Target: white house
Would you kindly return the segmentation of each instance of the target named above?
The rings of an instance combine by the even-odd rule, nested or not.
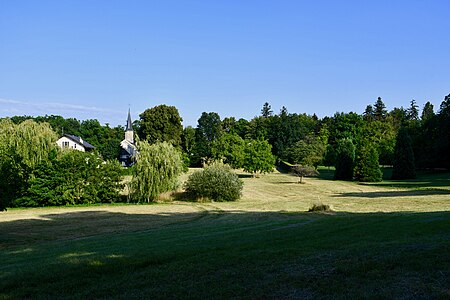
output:
[[[72,135],[66,134],[65,134],[56,142],[58,146],[64,149],[66,148],[73,149],[84,152],[87,152],[92,150],[96,148],[95,147],[89,143],[85,141],[80,137]]]
[[[123,166],[127,167],[132,165],[133,163],[133,158],[137,152],[136,147],[134,143],[134,133],[133,131],[130,111],[129,109],[127,121],[127,125],[125,131],[125,138],[120,144],[120,150],[119,161],[122,165]]]

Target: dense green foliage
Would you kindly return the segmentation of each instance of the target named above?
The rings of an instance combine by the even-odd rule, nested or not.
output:
[[[392,179],[410,179],[415,178],[416,174],[415,169],[415,163],[413,150],[411,141],[410,137],[406,128],[401,128],[398,133],[396,143],[393,168]]]
[[[351,139],[345,138],[337,141],[336,154],[336,162],[335,166],[336,170],[334,175],[334,179],[341,180],[351,180],[353,177],[353,172],[355,157],[355,147]]]
[[[303,165],[306,166],[312,166],[316,168],[322,161],[324,157],[325,151],[325,145],[322,140],[317,137],[313,136],[308,136],[303,139],[297,142],[286,151],[286,158],[290,163]]]
[[[26,191],[30,175],[34,168],[42,162],[48,160],[50,153],[56,149],[56,135],[47,123],[37,123],[32,120],[26,120],[18,124],[14,124],[10,119],[4,119],[0,121],[0,178],[0,211],[11,205],[14,200],[22,195]]]
[[[195,146],[194,155],[192,155],[191,164],[194,166],[201,166],[207,159],[212,157],[211,149],[212,143],[222,135],[222,125],[220,117],[217,113],[213,112],[207,113],[203,112],[201,116],[198,120],[198,124],[196,128],[195,135]]]
[[[234,201],[240,199],[243,186],[243,182],[232,170],[230,166],[215,162],[201,170],[197,171],[190,175],[185,185],[186,193],[191,197],[198,199],[204,198],[217,201]]]
[[[241,168],[244,163],[244,156],[245,142],[239,135],[231,133],[226,133],[219,138],[214,141],[211,146],[211,150],[212,158],[220,160],[234,168]]]
[[[378,182],[382,180],[382,173],[379,164],[379,160],[378,153],[374,145],[367,141],[363,141],[358,144],[356,150],[356,156],[355,161],[354,172],[353,176],[354,180],[362,182]]]
[[[121,183],[122,177],[122,168],[117,161],[104,161],[97,155],[74,150],[65,150],[58,155],[48,160],[41,162],[31,173],[27,188],[23,195],[14,201],[14,206],[51,206],[116,202],[121,199],[119,194],[123,187]]]
[[[107,124],[103,126],[100,124],[98,120],[92,119],[85,120],[80,122],[80,121],[74,118],[68,118],[66,119],[61,116],[53,115],[47,116],[39,116],[34,118],[27,116],[17,116],[10,118],[14,123],[19,124],[26,120],[33,120],[38,123],[48,123],[54,131],[60,136],[63,134],[70,134],[81,137],[86,141],[96,147],[96,151],[101,154],[104,160],[112,160],[118,158],[120,149],[119,146],[124,137],[124,127],[119,126],[112,128]]]
[[[255,176],[257,172],[264,173],[272,172],[274,167],[275,161],[275,157],[271,151],[271,145],[265,140],[245,140],[244,154],[243,167],[244,171],[251,173]]]
[[[141,141],[137,143],[138,153],[136,156],[136,163],[133,168],[133,179],[131,185],[131,196],[134,201],[141,202],[150,202],[156,200],[158,196],[162,193],[174,190],[178,184],[178,178],[183,169],[183,164],[180,152],[167,142],[157,142],[154,144],[150,144],[146,141]]]
[[[183,131],[182,120],[176,107],[164,105],[159,105],[145,111],[140,114],[140,125],[138,133],[141,140],[146,140],[151,144],[158,141],[161,142],[166,141],[177,147],[181,145],[181,138]]]

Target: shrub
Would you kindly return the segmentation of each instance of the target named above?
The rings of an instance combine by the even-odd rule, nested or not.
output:
[[[219,163],[213,163],[213,164],[204,168],[203,170],[197,171],[190,175],[185,185],[185,190],[188,195],[197,199],[202,198],[206,198],[217,201],[234,201],[240,198],[243,185],[242,181],[232,170],[230,166]]]
[[[315,212],[328,211],[332,211],[329,205],[328,205],[321,203],[316,203],[310,208],[309,208],[308,212]]]

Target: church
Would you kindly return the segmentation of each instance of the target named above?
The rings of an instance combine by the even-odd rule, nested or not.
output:
[[[120,146],[119,162],[123,165],[121,166],[127,167],[132,166],[134,163],[133,158],[136,153],[136,146],[134,142],[134,135],[131,118],[130,111],[129,109],[128,114],[127,122],[125,130],[125,139],[121,141]]]

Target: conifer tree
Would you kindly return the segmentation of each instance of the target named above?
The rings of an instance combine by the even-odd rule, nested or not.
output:
[[[382,180],[382,173],[379,164],[379,160],[378,153],[375,146],[365,141],[359,143],[356,151],[356,155],[354,173],[354,180],[362,182],[378,182]]]
[[[336,149],[336,159],[334,179],[337,180],[352,180],[353,176],[353,171],[355,156],[355,147],[351,139],[346,138],[338,141]]]
[[[400,180],[401,179],[411,179],[416,177],[415,168],[414,155],[411,140],[406,128],[400,128],[400,129],[397,135],[394,155],[393,170],[392,179]]]

